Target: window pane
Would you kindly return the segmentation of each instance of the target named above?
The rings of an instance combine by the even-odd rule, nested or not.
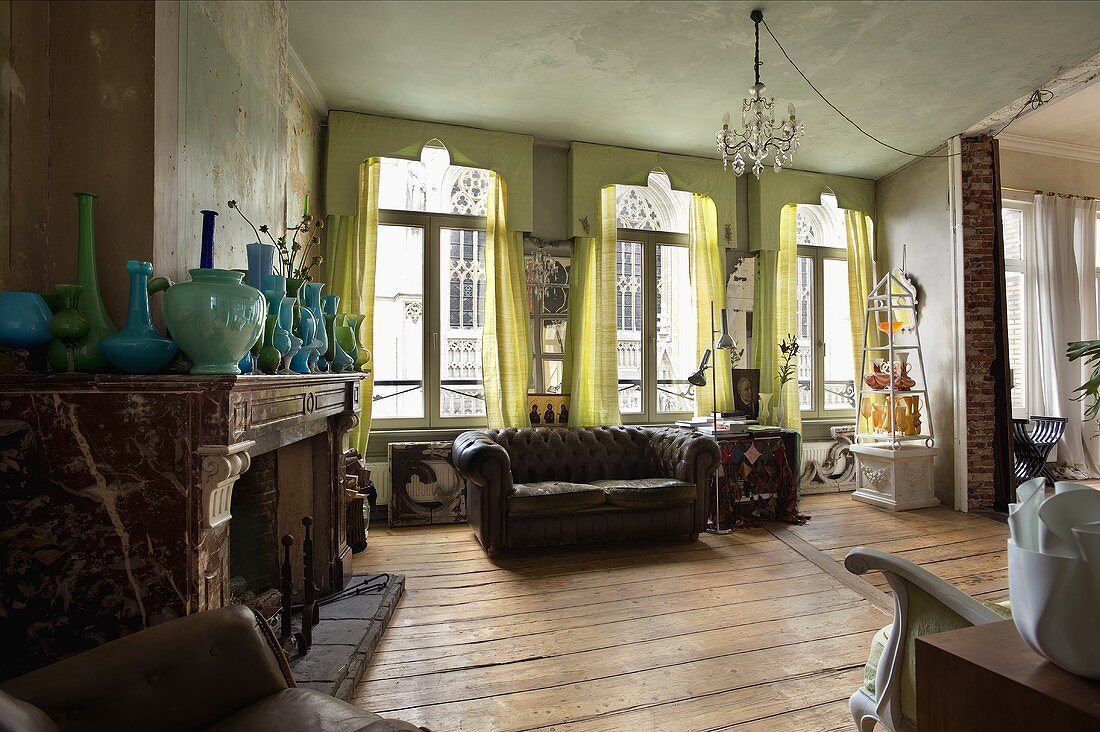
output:
[[[547,319],[542,322],[542,345],[541,352],[544,354],[563,354],[567,323],[565,319]]]
[[[1009,363],[1013,386],[1011,392],[1013,410],[1026,410],[1026,390],[1025,329],[1024,288],[1024,274],[1017,272],[1006,272],[1006,304],[1008,328]]]
[[[618,241],[616,252],[616,316],[620,413],[639,413],[643,411],[642,388],[642,323],[644,314],[643,305],[643,247],[641,242]]]
[[[1009,208],[1002,208],[1002,215],[1004,246],[1004,255],[1006,260],[1023,260],[1023,212],[1017,209]]]
[[[485,216],[490,174],[488,170],[450,165],[450,153],[444,148],[428,146],[423,149],[420,160],[407,160],[392,158],[381,158],[379,189],[379,205],[381,209],[431,212]]]
[[[485,415],[484,393],[482,381],[482,339],[485,285],[484,264],[485,232],[476,230],[441,228],[440,233],[440,324],[440,417],[468,417]]]
[[[797,331],[796,336],[799,347],[797,368],[799,405],[802,410],[813,409],[812,388],[814,376],[813,361],[813,345],[815,338],[813,318],[813,258],[800,256],[797,258],[796,279],[796,309]]]
[[[694,398],[688,394],[687,378],[697,367],[695,318],[689,274],[688,248],[680,246],[657,245],[656,254],[656,272],[657,322],[656,326],[657,364],[657,405],[659,413],[678,413],[694,411]]]
[[[848,292],[848,264],[846,260],[825,258],[823,262],[822,287],[824,321],[822,325],[825,346],[824,355],[824,410],[849,410],[855,408],[854,365]]]
[[[544,359],[542,362],[542,377],[546,393],[561,393],[562,385],[563,365],[563,361]]]
[[[377,418],[424,418],[424,370],[423,347],[425,327],[424,306],[424,229],[420,227],[379,225],[374,310],[374,341],[373,364],[375,379],[373,415]]]

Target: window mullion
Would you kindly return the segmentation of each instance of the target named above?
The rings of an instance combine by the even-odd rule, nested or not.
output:
[[[424,352],[427,363],[424,367],[428,415],[429,426],[441,426],[440,403],[441,369],[442,303],[438,293],[441,285],[440,261],[441,253],[441,236],[440,231],[442,224],[436,217],[429,217],[429,253],[425,276],[427,280],[425,288],[425,309],[430,327],[425,330],[427,341]]]
[[[649,233],[644,237],[643,252],[643,339],[644,343],[643,350],[642,378],[645,396],[644,413],[648,423],[656,422],[658,413],[657,402],[658,397],[656,344],[657,340],[657,323],[656,242],[654,233]]]

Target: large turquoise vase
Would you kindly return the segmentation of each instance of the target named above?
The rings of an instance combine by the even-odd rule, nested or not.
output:
[[[164,313],[167,324],[179,346],[192,360],[191,374],[241,374],[238,364],[260,334],[264,324],[265,306],[264,297],[258,290],[243,284],[243,275],[230,269],[190,269],[191,282],[178,283],[165,292]]]
[[[102,340],[99,346],[112,365],[122,373],[145,374],[157,373],[171,360],[178,350],[176,342],[162,336],[153,327],[150,316],[148,286],[152,268],[152,263],[129,259],[125,265],[130,278],[130,291],[127,317],[123,330]]]
[[[100,372],[110,369],[110,364],[98,345],[104,338],[117,332],[117,328],[108,315],[100,292],[97,273],[94,236],[94,202],[96,195],[89,193],[75,193],[78,203],[78,243],[76,284],[81,285],[83,289],[78,301],[77,309],[88,325],[88,333],[74,345],[71,351],[71,361],[76,371],[85,372]]]
[[[255,242],[246,245],[246,250],[248,266],[248,285],[258,290],[264,290],[264,277],[272,274],[275,251],[274,245]]]

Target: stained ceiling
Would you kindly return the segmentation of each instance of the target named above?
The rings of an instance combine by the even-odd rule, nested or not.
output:
[[[752,80],[753,28],[748,12],[758,6],[778,39],[817,87],[861,126],[894,146],[923,153],[1100,50],[1100,2],[341,2],[289,0],[291,44],[331,108],[519,132],[554,140],[592,142],[714,157],[714,134],[727,110],[739,121],[741,101]],[[762,78],[782,110],[793,101],[808,130],[794,167],[877,179],[909,159],[868,140],[817,97],[761,29]]]

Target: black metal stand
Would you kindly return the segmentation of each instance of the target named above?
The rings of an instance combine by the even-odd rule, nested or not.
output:
[[[312,644],[312,628],[319,623],[319,608],[316,597],[317,591],[313,563],[312,517],[307,515],[302,518],[301,522],[304,528],[303,549],[303,593],[304,603],[302,609],[302,619],[301,630],[297,635],[299,655],[303,655],[308,652]]]
[[[290,638],[292,634],[292,628],[291,624],[293,587],[292,582],[292,570],[290,560],[290,549],[294,542],[294,536],[287,534],[282,537],[281,541],[283,548],[283,558],[281,566],[281,580],[282,604],[280,630],[280,639],[285,640]]]

